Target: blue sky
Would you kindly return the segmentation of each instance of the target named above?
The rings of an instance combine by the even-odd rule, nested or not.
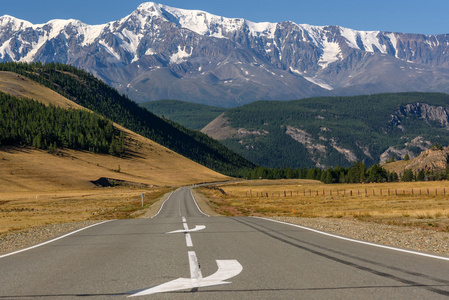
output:
[[[267,22],[292,21],[299,24],[322,25],[338,25],[358,30],[375,30],[410,33],[437,34],[449,33],[449,0],[407,0],[373,0],[369,1],[361,0],[281,0],[274,1],[262,0],[160,0],[155,2],[179,8],[203,10],[220,16],[244,18],[256,22],[269,21]],[[0,15],[8,14],[21,19],[27,20],[35,24],[44,23],[52,19],[77,19],[88,24],[101,24],[120,19],[129,14],[145,1],[133,0],[0,0]]]

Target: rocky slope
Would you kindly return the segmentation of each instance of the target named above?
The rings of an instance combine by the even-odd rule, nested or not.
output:
[[[205,127],[202,131],[212,137],[219,140],[234,151],[262,166],[271,167],[316,167],[324,169],[328,167],[349,166],[358,161],[362,161],[369,166],[378,163],[384,163],[390,159],[403,160],[407,153],[410,158],[418,156],[423,151],[431,148],[434,143],[449,145],[449,96],[444,94],[422,93],[395,93],[365,96],[309,98],[295,101],[261,101],[228,110]]]
[[[316,95],[346,95],[404,91],[432,91],[449,92],[449,35],[425,35],[381,32],[377,31],[367,32],[334,26],[314,26],[289,22],[271,23],[257,23],[237,18],[225,18],[201,11],[185,10],[149,2],[141,5],[132,13],[119,20],[101,25],[88,25],[76,20],[52,20],[45,24],[33,24],[7,15],[0,17],[0,61],[34,61],[67,63],[85,69],[138,101],[165,99],[178,99],[230,107],[258,100],[278,100],[295,99]]]
[[[412,170],[416,175],[419,171],[423,171],[427,173],[434,173],[434,174],[446,171],[449,161],[449,147],[444,147],[440,149],[434,147],[421,152],[421,153],[415,157],[407,161],[403,161],[405,160],[385,164],[384,166],[387,170],[396,172],[401,175],[406,170]]]

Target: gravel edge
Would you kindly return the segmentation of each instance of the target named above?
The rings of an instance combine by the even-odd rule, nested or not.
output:
[[[7,233],[0,237],[0,254],[4,254],[32,246],[38,244],[74,231],[97,223],[103,222],[105,220],[90,220],[77,222],[53,224],[45,226],[33,227],[28,229]]]
[[[366,222],[355,220],[340,219],[320,218],[275,217],[270,217],[270,219],[303,226],[325,232],[354,239],[398,248],[423,252],[427,253],[438,254],[445,256],[449,256],[449,233],[405,227]]]

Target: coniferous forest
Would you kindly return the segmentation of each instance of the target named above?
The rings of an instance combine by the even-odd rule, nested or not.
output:
[[[45,149],[53,152],[59,147],[80,150],[85,150],[97,153],[109,153],[115,155],[120,155],[124,152],[123,141],[115,138],[116,134],[112,122],[100,116],[87,111],[72,109],[64,109],[56,107],[52,105],[47,106],[41,103],[28,99],[19,99],[0,92],[0,145],[32,146],[37,149]]]

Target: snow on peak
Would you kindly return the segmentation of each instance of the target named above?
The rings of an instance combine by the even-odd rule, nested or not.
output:
[[[0,28],[3,28],[11,26],[12,27],[11,29],[15,31],[22,30],[29,27],[32,27],[32,23],[29,22],[24,20],[19,19],[9,15],[4,15],[0,17]]]
[[[265,36],[271,39],[273,39],[278,24],[277,23],[263,22],[259,23],[255,23],[250,21],[246,21],[246,23],[250,31],[253,36]]]
[[[381,31],[358,31],[348,28],[340,27],[340,31],[342,36],[347,40],[347,44],[352,48],[362,50],[369,52],[376,52],[376,49],[383,53],[387,53],[386,46],[381,43],[378,37]],[[362,48],[359,46],[363,46],[363,50]]]
[[[234,32],[241,29],[245,23],[248,27],[250,32],[253,36],[267,36],[273,39],[277,24],[278,23],[270,23],[266,22],[258,23],[253,22],[239,18],[228,18],[216,15],[200,10],[191,10],[175,8],[168,6],[151,2],[141,4],[138,8],[137,12],[148,14],[152,16],[159,16],[184,28],[188,29],[201,35],[211,36],[219,38],[226,38],[226,33]]]
[[[135,12],[140,13],[142,13],[146,15],[155,16],[163,16],[163,10],[162,10],[164,6],[163,5],[152,2],[148,2],[140,4]]]

